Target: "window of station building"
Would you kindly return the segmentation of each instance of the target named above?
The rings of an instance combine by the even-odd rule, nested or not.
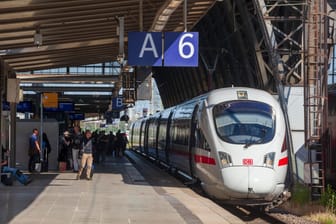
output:
[[[66,73],[67,69],[65,67],[61,68],[47,69],[34,71],[31,73],[36,74],[59,74],[63,73],[62,74]]]
[[[103,74],[103,68],[102,64],[93,64],[91,65],[87,65],[75,67],[69,67],[69,73],[72,74]]]
[[[85,65],[68,67],[56,68],[51,69],[37,70],[30,72],[32,74],[88,74],[109,75],[119,75],[121,70],[120,65],[119,63],[115,62],[107,62],[103,63]]]
[[[108,62],[104,64],[104,74],[109,75],[119,75],[120,73],[121,67],[120,69],[120,64],[116,62]]]

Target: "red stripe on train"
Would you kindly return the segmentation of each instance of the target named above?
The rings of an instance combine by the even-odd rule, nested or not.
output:
[[[288,163],[288,157],[283,157],[285,158],[280,159],[278,163],[278,166],[281,166],[289,164]]]
[[[215,159],[213,158],[201,155],[194,155],[194,159],[196,163],[201,163],[205,164],[216,165]]]

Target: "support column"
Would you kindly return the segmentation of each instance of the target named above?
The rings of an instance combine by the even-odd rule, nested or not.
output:
[[[4,143],[5,143],[3,138],[3,134],[1,133],[4,133],[3,127],[4,121],[3,112],[3,108],[2,103],[4,99],[5,83],[4,85],[5,75],[4,64],[3,60],[0,60],[0,134],[1,132],[0,141],[0,145],[5,147]],[[2,151],[1,149],[0,153],[1,159],[2,157]]]
[[[9,163],[10,167],[16,167],[16,103],[10,103],[10,110],[9,129],[10,130],[9,137],[9,142],[10,156]]]
[[[7,91],[7,101],[10,102],[9,126],[9,143],[10,155],[9,164],[12,168],[16,166],[16,104],[18,103],[19,95],[18,97],[19,92],[18,91],[11,91],[11,94],[15,94],[15,101],[12,96],[10,98],[9,95],[9,91]],[[14,79],[16,78],[16,74],[13,72],[9,70],[6,71],[7,74],[5,82],[7,86],[7,90],[12,90],[13,88],[16,90],[19,88],[19,83],[15,82],[10,82],[11,86],[8,86],[9,84],[8,80],[9,78]]]

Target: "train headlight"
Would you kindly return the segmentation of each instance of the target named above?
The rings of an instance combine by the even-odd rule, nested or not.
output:
[[[271,153],[267,153],[264,157],[264,164],[262,164],[266,167],[273,168],[274,166],[274,164],[275,152],[269,152]]]
[[[219,151],[221,152],[217,152],[219,153],[219,157],[223,167],[233,166],[232,165],[232,161],[231,156],[227,153],[223,152]]]

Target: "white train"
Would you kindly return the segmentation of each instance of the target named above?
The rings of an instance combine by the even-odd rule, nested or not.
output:
[[[152,116],[135,122],[131,125],[129,138],[132,148],[139,150],[143,153],[172,167],[183,172],[191,177],[200,181],[203,189],[212,198],[238,204],[251,205],[275,205],[288,196],[285,185],[288,163],[285,132],[286,128],[283,113],[276,99],[265,91],[245,87],[239,88],[235,87],[218,89],[171,108],[167,109]]]

